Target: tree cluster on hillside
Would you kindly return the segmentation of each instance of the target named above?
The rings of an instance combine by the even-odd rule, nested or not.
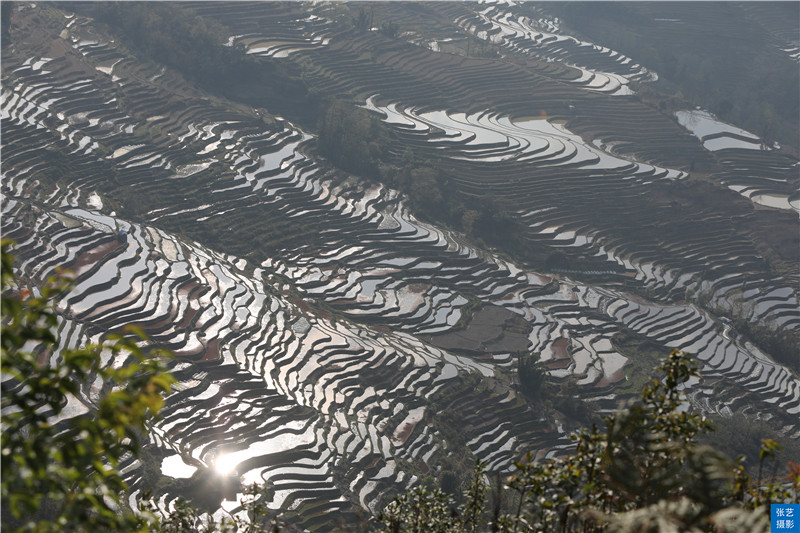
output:
[[[766,325],[753,322],[739,316],[734,323],[737,331],[754,340],[758,346],[764,349],[776,360],[800,373],[800,333],[789,328],[771,328]]]
[[[512,532],[663,532],[672,531],[695,532],[717,531],[751,533],[769,531],[769,503],[800,503],[800,466],[790,462],[788,480],[768,479],[762,476],[765,463],[775,459],[780,446],[773,440],[764,440],[756,478],[752,479],[737,460],[732,460],[712,447],[698,442],[699,436],[712,430],[712,425],[704,416],[690,411],[683,388],[688,381],[698,377],[696,365],[687,354],[673,350],[661,367],[663,379],[653,379],[643,388],[640,401],[604,418],[602,431],[596,426],[573,435],[576,445],[573,454],[551,460],[533,462],[529,457],[504,479],[497,477],[494,487],[490,487],[481,464],[476,469],[473,481],[466,490],[466,501],[458,507],[449,495],[439,490],[419,489],[396,498],[380,515],[385,530],[393,533],[438,531],[456,533],[480,531]]]
[[[320,118],[317,145],[320,152],[341,169],[370,179],[377,179],[379,175],[379,162],[386,152],[386,144],[385,134],[377,119],[366,111],[351,105],[341,100],[334,99],[328,103],[327,112]]]
[[[3,47],[7,46],[10,42],[10,35],[9,31],[10,27],[13,8],[13,2],[9,1],[0,2],[0,45]]]
[[[208,21],[173,3],[105,2],[97,6],[98,20],[116,27],[133,48],[163,64],[179,70],[186,76],[204,85],[220,83],[219,76],[243,75],[255,61],[243,54],[244,50],[222,46],[225,38],[223,27],[213,21]]]
[[[376,116],[344,100],[335,99],[327,102],[327,109],[318,122],[319,135],[317,145],[318,151],[340,169],[397,189],[406,194],[412,212],[422,219],[445,224],[491,246],[504,246],[508,249],[515,249],[523,258],[527,252],[526,248],[519,245],[523,228],[515,216],[493,198],[467,198],[450,185],[451,172],[443,166],[441,159],[419,155],[409,147],[399,154],[393,152],[395,141],[390,130],[384,126]]]
[[[663,24],[679,13],[672,5],[635,5],[617,2],[550,2],[545,4],[547,10],[559,16],[569,25],[597,43],[630,56],[635,61],[659,74],[657,86],[664,90],[680,93],[692,103],[704,106],[724,120],[748,129],[770,143],[777,140],[797,148],[800,105],[796,90],[800,74],[794,61],[786,55],[782,58],[774,44],[753,41],[753,33],[738,33],[754,25],[753,21],[747,20],[741,7],[723,3],[707,3],[701,9],[687,3],[680,13],[691,18],[694,9],[714,10],[717,16],[718,29],[729,23],[738,25],[725,32],[686,31],[681,20],[668,40],[647,30],[659,21]],[[797,19],[797,6],[779,4],[768,9],[780,9]],[[758,51],[770,48],[774,53],[766,58]]]
[[[317,119],[319,102],[292,66],[248,55],[243,45],[225,46],[227,30],[216,21],[198,15],[187,6],[179,3],[165,2],[72,2],[63,4],[65,8],[91,16],[113,28],[123,43],[140,56],[171,67],[206,91],[259,108],[268,108],[307,125]]]
[[[150,418],[157,415],[174,380],[166,368],[165,354],[142,345],[143,335],[134,329],[108,336],[101,344],[59,350],[55,332],[58,322],[52,299],[69,287],[63,277],[51,279],[41,287],[28,287],[14,275],[9,243],[2,243],[2,528],[20,531],[161,531],[165,532],[278,531],[278,523],[268,515],[262,490],[257,485],[247,489],[242,504],[246,517],[218,521],[180,501],[168,516],[160,515],[153,501],[143,501],[138,511],[128,508],[126,488],[118,467],[123,458],[138,455]],[[573,453],[554,459],[535,462],[529,457],[491,487],[480,463],[458,506],[449,492],[419,488],[397,497],[379,516],[384,530],[394,532],[558,531],[563,532],[767,532],[769,522],[768,503],[800,501],[800,465],[790,463],[787,482],[763,476],[766,461],[774,461],[780,446],[773,440],[763,441],[756,478],[752,480],[741,464],[697,439],[713,429],[709,420],[690,409],[683,388],[699,374],[690,356],[674,350],[663,363],[661,379],[650,379],[637,402],[604,419],[602,430],[595,425],[574,435],[575,447]],[[543,386],[543,374],[532,358],[521,358],[520,370],[525,393],[535,398]],[[64,409],[81,401],[80,388],[100,383],[99,399],[76,416],[63,417]],[[105,365],[108,356],[121,364]]]

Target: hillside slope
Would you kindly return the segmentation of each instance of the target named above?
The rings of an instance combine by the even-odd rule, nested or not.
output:
[[[173,370],[180,383],[152,430],[143,458],[125,466],[132,499],[151,489],[164,509],[181,496],[210,511],[234,511],[241,484],[264,481],[272,492],[271,508],[283,510],[298,527],[323,530],[377,511],[396,492],[449,475],[465,482],[476,457],[492,471],[504,472],[528,450],[540,459],[569,449],[568,431],[635,392],[656,361],[652,346],[689,350],[702,364],[703,380],[690,388],[694,407],[726,417],[736,413],[767,420],[788,439],[800,440],[800,362],[792,349],[800,331],[796,157],[709,115],[652,103],[654,72],[615,51],[565,34],[543,11],[534,17],[527,6],[445,3],[337,4],[205,3],[175,5],[169,15],[209,21],[210,49],[228,44],[235,60],[255,72],[242,81],[193,78],[189,69],[126,37],[125,28],[91,4],[14,4],[2,65],[2,233],[15,241],[21,275],[33,288],[59,266],[73,270],[76,288],[59,303],[61,343],[71,347],[132,322],[177,356]],[[520,391],[518,364],[537,357],[562,392],[545,402],[528,400]],[[338,144],[374,158],[350,173],[324,149],[326,128],[340,118],[361,129]],[[131,17],[149,13],[147,4],[132,4]],[[81,402],[92,405],[89,386]]]

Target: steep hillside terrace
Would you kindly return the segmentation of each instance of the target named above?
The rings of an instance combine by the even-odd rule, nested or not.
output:
[[[335,87],[346,87],[397,132],[399,155],[407,145],[446,168],[454,192],[483,198],[490,190],[528,226],[524,237],[550,251],[571,249],[613,265],[612,282],[576,281],[580,273],[541,274],[474,244],[457,231],[418,221],[398,190],[341,173],[313,155],[314,134],[286,120],[202,93],[161,65],[140,61],[85,19],[64,17],[63,27],[42,31],[4,61],[0,117],[3,129],[2,232],[15,240],[20,271],[33,285],[62,265],[74,271],[75,289],[59,302],[61,343],[73,347],[134,321],[157,343],[174,351],[177,385],[142,459],[125,465],[134,498],[151,488],[164,510],[186,495],[214,509],[236,511],[240,484],[263,480],[274,492],[270,507],[287,511],[299,527],[326,530],[334,520],[353,525],[360,510],[375,512],[396,492],[406,490],[447,463],[470,468],[476,458],[505,473],[527,450],[542,458],[569,450],[566,428],[579,423],[557,407],[548,411],[522,397],[516,372],[517,354],[497,339],[511,336],[546,364],[552,381],[575,387],[573,394],[595,412],[609,412],[627,391],[626,379],[649,364],[617,347],[618,334],[696,353],[705,379],[690,386],[696,407],[722,414],[743,411],[770,420],[797,439],[800,386],[795,373],[770,358],[719,316],[722,312],[795,330],[800,325],[795,278],[768,273],[748,231],[795,214],[758,206],[730,191],[695,198],[689,156],[717,158],[720,165],[771,167],[777,178],[792,167],[769,152],[750,150],[745,160],[726,150],[711,155],[674,122],[625,96],[598,95],[547,77],[558,70],[536,62],[537,72],[500,61],[488,72],[508,78],[510,86],[472,80],[492,61],[438,54],[370,32],[332,29],[329,44],[262,61],[306,59]],[[618,138],[593,144],[576,133],[566,94],[598,121],[583,127],[605,131],[602,118],[620,112]],[[260,5],[200,5],[206,16],[253,17]],[[655,161],[626,157],[650,149],[645,134],[670,139],[681,133]],[[476,345],[469,352],[443,347],[443,335],[467,333]],[[268,4],[280,21],[302,21],[299,4]],[[496,327],[480,329],[482,311],[493,309],[509,318]],[[551,106],[562,110],[567,124],[543,118],[538,111]],[[84,413],[94,397],[87,388],[69,415]],[[732,215],[743,230],[732,232]]]
[[[627,57],[613,50],[563,34],[554,21],[515,13],[505,5],[474,6],[472,13],[458,16],[453,23],[480,39],[509,52],[533,57],[550,62],[556,61],[571,66],[580,72],[578,76],[562,79],[587,90],[612,95],[629,95],[633,93],[627,85],[632,81],[649,81],[658,77]],[[534,11],[534,15],[544,15]]]

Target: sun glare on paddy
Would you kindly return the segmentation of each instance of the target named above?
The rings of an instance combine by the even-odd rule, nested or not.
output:
[[[228,475],[233,472],[238,463],[233,455],[227,454],[219,454],[214,461],[214,469],[218,474],[223,475]]]

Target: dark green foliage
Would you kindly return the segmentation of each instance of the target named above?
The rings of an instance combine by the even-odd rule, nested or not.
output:
[[[79,13],[85,13],[115,28],[125,44],[142,57],[173,68],[205,90],[258,108],[267,108],[307,125],[317,120],[319,102],[303,81],[297,67],[247,55],[243,46],[224,46],[226,29],[215,21],[197,15],[184,4],[168,2],[74,2],[64,5]]]
[[[399,30],[399,26],[395,23],[391,22],[382,22],[379,32],[388,37],[393,38],[397,36]]]
[[[408,192],[412,205],[419,211],[429,216],[442,208],[443,197],[439,174],[434,168],[428,167],[422,167],[420,168],[415,168],[409,173],[408,182]]]
[[[244,74],[254,61],[245,55],[243,50],[223,46],[224,32],[220,25],[197,16],[185,8],[173,3],[127,2],[104,2],[95,7],[98,19],[118,28],[131,46],[151,59],[179,70],[187,77],[204,85],[212,85],[221,82],[220,77]]]
[[[603,431],[596,425],[573,436],[576,445],[572,455],[539,463],[525,462],[488,497],[488,483],[483,464],[477,463],[460,505],[451,495],[460,485],[458,473],[446,468],[440,478],[444,490],[420,487],[393,500],[379,517],[385,530],[395,532],[556,531],[573,532],[642,531],[688,531],[766,532],[768,525],[767,503],[800,501],[800,466],[790,462],[788,486],[775,477],[780,444],[770,438],[762,441],[754,482],[740,463],[709,446],[698,444],[698,437],[714,429],[705,417],[689,410],[683,388],[688,381],[699,378],[695,363],[685,354],[673,350],[661,367],[663,378],[648,380],[638,401],[603,420]],[[124,454],[137,454],[147,418],[158,412],[173,380],[154,351],[146,353],[137,345],[143,335],[109,335],[104,345],[62,350],[58,364],[51,365],[56,317],[50,300],[68,287],[62,277],[49,281],[36,296],[14,278],[8,244],[4,242],[2,262],[2,363],[3,375],[2,494],[4,527],[34,531],[235,531],[262,532],[279,528],[266,514],[267,492],[260,486],[249,487],[241,504],[248,517],[215,521],[213,517],[181,502],[169,516],[156,520],[153,502],[143,502],[140,516],[126,510],[122,496],[126,488],[116,467]],[[58,415],[82,385],[98,377],[107,384],[91,414],[58,422]],[[532,355],[520,356],[520,379],[532,393],[541,392],[545,373]],[[129,363],[114,369],[103,367],[99,354],[104,350]]]
[[[417,488],[409,493],[399,496],[384,509],[381,519],[387,530],[393,533],[405,532],[412,533],[425,533],[432,532],[443,533],[459,531],[459,518],[455,510],[452,498],[438,489],[430,491],[423,488]]]
[[[794,330],[785,327],[773,329],[763,324],[756,323],[745,318],[740,318],[735,321],[736,330],[750,338],[760,347],[781,363],[785,365],[800,373],[800,333]]]
[[[545,265],[549,270],[560,269],[569,269],[572,267],[570,259],[563,251],[557,251],[550,254],[547,259]]]
[[[521,239],[525,229],[500,200],[490,197],[475,198],[462,195],[451,183],[452,169],[447,168],[444,159],[434,156],[420,157],[409,146],[400,154],[391,153],[395,142],[391,131],[375,116],[342,100],[336,99],[329,102],[327,110],[319,123],[318,150],[337,167],[400,190],[408,196],[409,206],[414,214],[421,219],[445,224],[462,231],[479,242],[513,251],[524,258],[528,251]]]
[[[361,7],[357,17],[353,17],[353,24],[358,30],[363,31],[368,31],[371,27],[374,14],[372,10],[369,13]]]
[[[539,359],[538,354],[520,352],[517,355],[519,364],[518,369],[521,390],[528,398],[534,401],[540,401],[544,396],[547,389],[547,374],[546,369]]]
[[[366,111],[355,107],[341,100],[331,101],[319,127],[318,148],[332,163],[344,170],[371,179],[377,179],[379,171],[378,164],[385,151],[385,141],[382,134],[382,128],[378,120]]]
[[[62,275],[51,278],[40,288],[25,288],[14,274],[10,240],[2,243],[2,525],[3,531],[68,532],[215,532],[260,533],[281,531],[281,523],[267,513],[268,489],[256,484],[246,487],[240,503],[244,516],[217,520],[180,499],[172,512],[162,518],[153,500],[143,500],[137,513],[127,507],[125,484],[118,469],[121,459],[130,454],[138,458],[148,421],[157,415],[174,380],[164,363],[170,355],[162,350],[140,347],[148,341],[142,332],[129,326],[123,333],[107,335],[101,344],[59,351],[57,360],[52,356],[59,343],[54,331],[58,324],[52,299],[69,289],[69,279]],[[88,407],[87,414],[66,419],[59,417],[68,401],[77,402],[80,388],[97,381],[104,384],[96,404]],[[106,356],[124,363],[113,367],[102,364]],[[144,457],[146,463],[152,463],[152,458]]]
[[[697,437],[714,429],[706,418],[689,410],[683,386],[698,375],[695,363],[684,353],[673,351],[660,368],[664,374],[661,380],[652,379],[643,389],[639,401],[604,419],[604,432],[596,426],[572,436],[577,445],[572,455],[549,461],[518,463],[516,472],[507,480],[504,498],[500,493],[494,497],[496,505],[491,514],[486,507],[485,480],[480,493],[473,490],[457,511],[450,498],[439,492],[416,491],[398,498],[387,507],[382,519],[388,531],[471,531],[463,517],[471,517],[470,524],[479,528],[480,520],[491,515],[487,528],[493,531],[614,532],[719,531],[747,533],[766,532],[769,526],[768,502],[800,502],[800,466],[790,463],[790,486],[774,482],[765,483],[760,471],[766,462],[775,460],[779,445],[773,441],[765,441],[761,449],[758,478],[753,483],[739,464],[711,447],[697,444]],[[476,468],[475,480],[484,474]]]
[[[625,381],[619,383],[615,390],[615,394],[619,397],[639,396],[643,387],[656,372],[656,368],[669,354],[670,350],[644,336],[627,329],[623,329],[614,334],[611,340],[614,347],[618,352],[630,360],[630,364],[624,367]]]
[[[760,454],[765,440],[782,441],[783,449],[781,456],[787,458],[800,458],[800,443],[795,440],[786,439],[774,428],[781,426],[773,420],[757,419],[752,416],[748,416],[743,413],[734,413],[731,417],[711,416],[717,430],[701,438],[701,441],[723,452],[730,457],[742,456],[741,465],[752,475],[756,475],[760,461]],[[775,475],[782,476],[787,475],[786,466],[782,461],[776,461],[765,475],[769,477],[774,477],[772,469],[777,468]]]
[[[511,213],[497,200],[491,197],[481,199],[481,205],[478,218],[473,227],[473,232],[475,236],[489,242],[504,246],[511,247],[515,245],[522,233],[522,229],[516,217]]]
[[[30,531],[104,531],[149,529],[146,520],[149,515],[138,516],[125,510],[123,496],[126,486],[117,468],[124,455],[138,453],[142,433],[149,418],[157,414],[173,380],[163,361],[164,354],[156,350],[145,351],[139,345],[145,338],[141,332],[129,328],[124,333],[107,335],[101,344],[61,350],[57,362],[51,357],[58,344],[54,331],[58,322],[50,300],[67,289],[68,284],[64,277],[52,278],[40,288],[24,288],[13,275],[9,241],[4,241],[2,251],[2,511],[3,528]],[[69,400],[77,402],[78,389],[96,380],[104,384],[99,400],[83,415],[64,420],[59,417]],[[101,359],[103,353],[126,364],[115,368],[104,365]]]
[[[599,418],[590,405],[580,397],[580,391],[575,379],[572,377],[558,386],[557,390],[549,395],[549,400],[552,407],[572,419],[577,421],[583,426],[589,426],[594,423],[598,422]]]
[[[691,102],[709,109],[723,119],[748,129],[770,143],[777,140],[797,148],[800,101],[797,97],[799,71],[795,63],[760,33],[758,20],[749,13],[747,7],[719,2],[690,5],[686,3],[547,2],[544,9],[559,16],[567,24],[595,42],[630,56],[633,60],[658,73],[659,79],[656,86],[665,91],[681,95]],[[775,17],[798,21],[797,3],[781,3],[759,8]],[[680,19],[680,24],[669,24],[668,19]],[[715,31],[707,31],[711,23]]]
[[[476,462],[471,483],[466,495],[466,502],[458,507],[451,496],[438,489],[430,490],[420,487],[393,500],[381,513],[380,520],[385,531],[393,533],[405,532],[410,533],[440,533],[475,532],[483,530],[487,488],[484,465]]]
[[[580,398],[580,389],[573,378],[557,384],[548,379],[548,373],[546,365],[539,360],[539,354],[519,352],[517,354],[520,389],[527,399],[538,408],[554,409],[585,426],[589,426],[599,420],[589,404]]]
[[[255,483],[244,488],[243,496],[240,502],[244,517],[238,516],[232,518],[224,517],[220,520],[215,519],[211,514],[200,511],[183,500],[178,500],[173,511],[153,525],[153,531],[160,533],[195,533],[199,532],[208,533],[279,533],[282,529],[282,525],[279,520],[270,516],[266,504],[267,494],[263,486]],[[156,507],[152,500],[147,500],[142,503],[141,507],[144,512],[151,513],[156,512]]]
[[[10,35],[9,31],[11,22],[11,18],[14,6],[14,2],[10,1],[0,2],[0,46],[4,47],[10,43]]]

